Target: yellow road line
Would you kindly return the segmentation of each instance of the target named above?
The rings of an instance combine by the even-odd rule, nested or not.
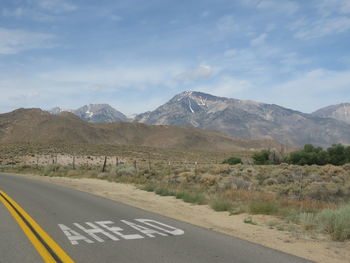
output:
[[[55,263],[59,262],[68,263],[75,263],[54,240],[33,220],[15,201],[2,191],[0,191],[0,200],[6,207],[17,222],[33,245],[46,263]],[[53,251],[55,255],[59,258],[59,260],[55,259],[55,258],[49,250]],[[27,223],[29,223],[29,227]],[[36,236],[35,231],[37,234]],[[45,247],[48,246],[49,248]]]

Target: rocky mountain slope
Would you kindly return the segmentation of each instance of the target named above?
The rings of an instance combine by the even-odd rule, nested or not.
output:
[[[128,118],[122,113],[118,111],[109,105],[107,104],[90,104],[81,107],[75,110],[64,110],[58,107],[56,107],[48,111],[52,114],[58,114],[64,111],[66,111],[71,112],[79,117],[83,120],[94,123],[117,122],[123,121],[122,122],[128,121]]]
[[[55,143],[59,142],[70,143],[116,144],[145,146],[174,149],[192,149],[208,151],[231,151],[261,149],[268,147],[271,148],[281,149],[281,145],[275,141],[271,140],[251,140],[235,138],[218,132],[207,131],[191,127],[151,126],[140,123],[114,122],[115,123],[89,123],[69,112],[64,112],[54,115],[39,109],[19,109],[9,113],[0,114],[0,143],[30,142],[49,143]]]
[[[137,116],[133,121],[154,125],[194,126],[207,130],[216,130],[234,136],[245,138],[270,138],[291,145],[302,145],[308,143],[324,146],[328,146],[335,143],[339,143],[350,144],[350,125],[341,121],[329,118],[325,118],[303,113],[272,104],[268,104],[251,101],[240,100],[214,96],[199,92],[184,92],[175,96],[168,102],[153,111],[144,113]]]
[[[311,114],[314,116],[325,118],[331,118],[346,122],[346,123],[350,124],[350,103],[340,103],[342,104],[333,105],[326,107],[322,108],[318,110]]]

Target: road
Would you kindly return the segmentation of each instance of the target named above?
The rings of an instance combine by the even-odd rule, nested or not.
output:
[[[306,260],[236,238],[168,218],[120,203],[79,191],[43,182],[10,175],[0,174],[0,194],[2,205],[0,201],[0,263],[25,262],[30,263],[45,262],[121,262],[125,263],[134,262],[171,263],[175,262],[208,263],[218,262],[243,263],[292,263],[311,262]],[[18,224],[22,221],[22,227]]]

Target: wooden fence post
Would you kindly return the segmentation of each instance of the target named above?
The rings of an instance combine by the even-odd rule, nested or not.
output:
[[[148,167],[150,171],[151,169],[151,156],[149,151],[148,153]]]
[[[102,170],[102,172],[105,172],[107,160],[107,156],[105,156],[104,162]]]
[[[75,169],[75,156],[73,154],[73,158],[72,163],[73,169]]]

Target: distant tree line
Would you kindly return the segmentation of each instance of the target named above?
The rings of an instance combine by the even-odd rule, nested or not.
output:
[[[287,156],[283,157],[279,155],[274,151],[270,150],[263,150],[259,152],[253,154],[254,164],[260,165],[277,164],[284,162],[284,163],[300,165],[314,165],[312,164],[321,165],[331,164],[334,165],[343,165],[350,162],[350,146],[345,146],[341,144],[335,144],[330,147],[326,149],[319,147],[314,146],[311,144],[305,144],[302,150],[292,152]]]

